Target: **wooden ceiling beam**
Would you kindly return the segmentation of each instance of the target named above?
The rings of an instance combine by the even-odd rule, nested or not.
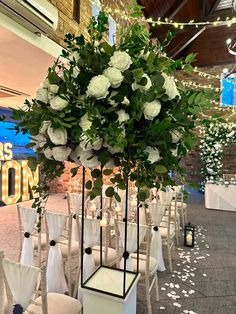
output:
[[[180,1],[177,1],[165,15],[164,17],[166,17],[170,19],[174,18],[183,7],[187,4],[188,0],[184,0]]]
[[[208,19],[212,16],[215,11],[221,0],[215,0],[211,6],[210,4],[210,8],[208,8],[207,12],[203,12],[205,13],[204,15],[204,19]]]
[[[200,29],[196,30],[194,30],[194,32],[189,33],[189,35],[184,38],[175,48],[171,50],[168,54],[171,58],[174,58],[179,55],[180,51],[181,52],[188,46],[198,37],[206,30],[206,26],[205,26]]]

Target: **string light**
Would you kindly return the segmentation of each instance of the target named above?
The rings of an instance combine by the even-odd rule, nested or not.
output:
[[[172,26],[177,29],[182,29],[185,27],[193,26],[197,27],[202,26],[207,26],[211,25],[216,26],[226,26],[230,27],[234,24],[236,23],[236,17],[234,17],[230,19],[228,17],[224,20],[219,17],[217,17],[215,21],[206,21],[196,22],[193,20],[191,20],[187,22],[179,22],[167,19],[166,17],[163,21],[160,17],[156,20],[154,20],[150,17],[146,19],[145,17],[136,17],[132,16],[127,13],[124,12],[124,10],[116,9],[115,10],[107,7],[101,4],[102,9],[109,14],[112,13],[118,14],[120,18],[126,20],[135,20],[139,22],[148,23],[149,23],[153,26],[169,25]]]

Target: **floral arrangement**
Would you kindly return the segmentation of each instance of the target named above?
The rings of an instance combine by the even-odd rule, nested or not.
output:
[[[172,179],[168,176],[169,170],[184,173],[179,165],[180,160],[193,146],[195,137],[193,133],[197,116],[212,97],[205,91],[188,90],[181,83],[177,86],[172,73],[178,69],[192,70],[190,63],[195,59],[193,54],[182,60],[173,61],[164,55],[162,43],[154,44],[150,41],[149,34],[145,26],[135,23],[121,33],[119,44],[111,46],[104,40],[109,19],[103,11],[97,18],[93,17],[88,27],[89,41],[83,35],[77,36],[68,33],[65,39],[68,49],[62,51],[62,55],[48,71],[47,77],[37,92],[36,98],[31,101],[27,100],[23,109],[13,110],[13,118],[21,121],[16,128],[17,132],[29,133],[33,139],[30,145],[36,151],[36,158],[30,158],[31,166],[41,164],[45,175],[45,181],[42,190],[54,178],[61,175],[64,169],[64,160],[76,163],[73,173],[81,166],[91,169],[92,179],[86,183],[91,199],[102,194],[103,175],[109,176],[111,184],[106,191],[106,195],[121,200],[115,188],[124,189],[127,177],[139,188],[138,199],[144,201],[148,196],[148,189],[173,184]]]
[[[219,122],[214,122],[207,124],[201,130],[200,153],[202,164],[202,172],[205,178],[204,182],[208,181],[213,182],[218,182],[223,181],[222,177],[222,173],[223,163],[222,165],[223,150],[225,146],[231,143],[236,142],[236,124],[232,123],[226,123],[217,121]]]

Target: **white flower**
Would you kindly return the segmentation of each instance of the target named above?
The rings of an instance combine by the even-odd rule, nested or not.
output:
[[[175,83],[175,81],[173,77],[169,77],[167,74],[163,73],[162,74],[162,75],[165,80],[163,87],[166,91],[166,93],[171,101],[173,99],[177,96],[181,97],[180,96],[179,92]]]
[[[94,150],[99,150],[102,146],[103,139],[102,141],[102,139],[98,137],[94,140],[93,141],[89,140],[89,138],[84,137],[84,139],[80,142],[79,146],[85,151],[85,150],[89,150],[93,149]]]
[[[83,131],[87,131],[92,126],[92,122],[88,119],[88,113],[87,113],[82,117],[81,118],[81,119],[79,123],[79,124]]]
[[[118,92],[116,91],[112,91],[108,99],[107,99],[109,104],[113,106],[114,107],[115,107],[119,104],[117,103],[116,102],[116,101],[112,99],[110,99],[118,94]]]
[[[55,160],[58,161],[62,162],[67,160],[69,155],[70,155],[71,151],[71,148],[64,146],[57,146],[52,148],[52,155]]]
[[[140,54],[141,58],[145,60],[146,62],[149,56],[150,52],[151,51],[148,51],[145,53],[144,54],[144,49],[140,51]]]
[[[36,100],[44,102],[46,105],[48,102],[48,93],[47,89],[43,88],[41,88],[37,90],[36,95]]]
[[[132,83],[132,90],[134,91],[138,89],[142,90],[143,91],[148,91],[152,85],[152,83],[150,77],[146,74],[145,73],[142,77],[142,78],[146,78],[147,80],[147,81],[146,85],[142,86],[144,85],[140,85],[136,83],[137,82]]]
[[[108,78],[110,83],[113,88],[118,88],[121,84],[124,78],[121,72],[121,71],[114,67],[110,67],[105,70],[104,70],[103,74]]]
[[[58,92],[59,88],[59,86],[55,84],[50,84],[49,87],[49,91],[54,94],[56,94]]]
[[[55,96],[55,94],[50,92],[48,93],[48,97],[49,103]]]
[[[70,55],[70,60],[78,62],[79,58],[80,60],[80,56],[79,52],[75,51]]]
[[[182,133],[178,130],[175,129],[175,130],[170,131],[172,138],[172,143],[176,143],[181,139],[182,135]]]
[[[49,148],[47,148],[43,150],[44,154],[46,158],[52,160],[52,150]]]
[[[58,96],[54,97],[54,98],[50,100],[50,105],[52,109],[60,111],[61,110],[65,108],[66,106],[67,108],[68,102],[68,101],[63,99],[59,96]]]
[[[144,115],[147,120],[152,120],[160,113],[161,107],[161,103],[157,100],[155,100],[151,102],[146,102],[144,105]]]
[[[114,154],[119,153],[123,153],[124,150],[123,147],[113,146],[113,147],[109,145],[107,145],[107,148],[110,153]]]
[[[91,150],[87,150],[85,151],[79,146],[77,146],[75,150],[75,154],[80,158],[80,161],[83,166],[87,168],[94,168],[100,165],[100,163],[97,156],[94,156],[93,152]]]
[[[152,164],[160,160],[161,160],[160,153],[158,149],[156,148],[150,147],[152,146],[147,146],[144,151],[146,153],[148,153],[148,159]]]
[[[75,67],[74,69],[73,67],[73,71],[71,75],[74,79],[75,78],[79,75],[80,71]]]
[[[98,99],[104,99],[109,94],[108,90],[110,86],[110,83],[107,77],[103,75],[99,75],[92,78],[87,88],[87,94],[88,96],[92,96]]]
[[[73,151],[71,152],[69,157],[78,165],[81,166],[81,162],[78,156],[75,152],[76,151]]]
[[[122,72],[128,69],[132,63],[131,57],[130,57],[128,53],[124,51],[115,51],[113,55],[110,59],[109,65],[116,68]]]
[[[43,121],[41,125],[41,129],[40,127],[39,133],[40,133],[44,134],[47,130],[50,125],[51,125],[51,121]]]
[[[35,146],[33,148],[34,151],[37,151],[38,148],[42,148],[46,143],[46,139],[44,135],[39,133],[39,134],[36,135],[31,138],[31,143],[35,143]]]
[[[43,82],[42,84],[44,88],[49,88],[50,84],[49,80],[46,78]]]
[[[126,110],[121,110],[123,109],[117,111],[118,117],[119,124],[120,123],[122,123],[130,119],[130,118],[129,114],[124,111]]]
[[[47,131],[50,139],[53,144],[58,145],[65,145],[67,142],[67,132],[65,128],[61,128],[53,129],[53,128],[49,126]]]
[[[172,149],[170,150],[173,156],[177,157],[178,155],[178,147],[174,149]]]
[[[121,103],[125,105],[129,105],[130,103],[129,99],[125,96],[122,102]]]

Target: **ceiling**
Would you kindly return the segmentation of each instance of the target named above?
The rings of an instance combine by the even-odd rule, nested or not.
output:
[[[169,57],[176,58],[184,57],[190,53],[197,53],[197,61],[194,65],[201,67],[228,64],[235,64],[235,57],[229,54],[227,49],[226,42],[227,38],[232,38],[236,36],[236,26],[232,24],[232,27],[222,26],[214,26],[210,25],[205,27],[193,27],[187,26],[182,30],[174,28],[168,25],[169,26],[158,26],[154,27],[150,26],[150,30],[153,38],[158,38],[161,42],[165,38],[168,31],[171,30],[175,33],[175,37],[171,43],[167,48],[167,53]],[[231,18],[236,15],[232,7],[233,0],[170,0],[166,1],[160,0],[138,0],[138,3],[144,6],[144,14],[147,18],[152,17],[153,19],[166,18],[179,22],[187,22],[191,20],[198,21],[215,21],[219,17],[222,19]]]
[[[0,55],[0,107],[15,107],[22,106],[26,97],[30,99],[34,97],[37,89],[46,76],[48,67],[52,65],[54,58],[52,56],[21,38],[0,25],[0,40],[1,44]],[[18,96],[12,96],[11,94],[7,95],[1,91],[1,85],[9,89],[19,92],[24,95]]]

